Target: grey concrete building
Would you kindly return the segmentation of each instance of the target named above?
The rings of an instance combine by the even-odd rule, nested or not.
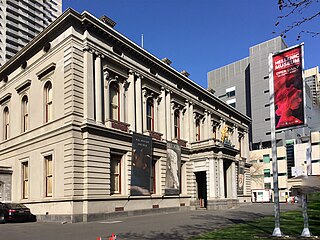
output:
[[[269,53],[275,53],[288,47],[281,37],[277,37],[267,41],[256,45],[249,48],[249,57],[243,59],[217,69],[213,70],[208,73],[208,88],[214,90],[216,96],[233,106],[241,112],[252,118],[252,130],[250,136],[250,141],[252,149],[256,149],[268,147],[270,146],[270,127],[269,90],[269,66],[268,59]],[[281,142],[283,137],[282,134],[278,134],[277,139]]]
[[[1,0],[0,3],[0,66],[9,59],[21,49],[54,20],[62,13],[62,0]]]

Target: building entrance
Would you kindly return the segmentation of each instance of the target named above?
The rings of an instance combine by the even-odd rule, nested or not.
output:
[[[202,172],[197,172],[195,173],[196,177],[197,187],[197,193],[198,201],[201,209],[202,208],[206,208],[207,206],[207,187],[206,176],[206,172],[204,171],[200,171]]]

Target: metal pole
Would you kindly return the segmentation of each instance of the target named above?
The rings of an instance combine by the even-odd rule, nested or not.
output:
[[[273,178],[274,200],[274,207],[275,223],[275,227],[272,236],[274,236],[281,237],[282,235],[280,228],[280,210],[279,197],[278,178],[278,174],[277,153],[276,137],[275,126],[275,116],[274,97],[274,93],[273,72],[273,61],[272,54],[269,54],[269,80],[270,102],[270,109],[271,131],[271,136],[272,154],[272,158]]]
[[[307,200],[306,195],[307,194],[303,193],[301,195],[302,206],[302,210],[304,222],[304,228],[301,235],[303,237],[310,237],[311,235],[310,231],[309,230],[308,220],[307,207]]]

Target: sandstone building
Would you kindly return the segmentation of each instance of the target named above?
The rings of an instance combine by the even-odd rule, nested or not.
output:
[[[168,59],[160,60],[115,30],[115,22],[105,16],[99,19],[86,12],[80,14],[70,8],[0,68],[0,201],[24,202],[40,220],[64,220],[74,222],[102,219],[117,214],[125,215],[153,211],[173,211],[203,207],[209,209],[222,209],[250,201],[250,186],[248,132],[250,119],[189,79],[185,71],[179,72],[171,67]]]

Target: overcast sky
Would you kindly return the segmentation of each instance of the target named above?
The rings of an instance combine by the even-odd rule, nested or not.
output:
[[[179,71],[184,70],[190,73],[190,78],[202,86],[207,88],[207,72],[246,57],[249,55],[249,47],[278,36],[272,33],[285,24],[275,27],[275,23],[279,14],[277,0],[157,0],[63,0],[63,10],[70,7],[80,12],[86,10],[97,17],[105,15],[117,22],[115,29],[141,46],[141,35],[144,35],[144,48],[151,53],[161,59],[167,57],[173,62],[171,66]],[[293,31],[285,40],[289,46],[295,45],[303,41],[305,45],[305,68],[319,66],[320,44],[320,36],[312,37],[308,35],[297,41],[297,31]],[[308,25],[314,26],[313,30],[319,30],[320,17]]]

